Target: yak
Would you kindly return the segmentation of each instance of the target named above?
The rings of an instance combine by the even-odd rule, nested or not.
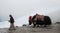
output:
[[[42,25],[40,26],[44,25],[46,28],[47,25],[51,25],[52,24],[51,20],[49,16],[39,15],[35,15],[32,17],[31,15],[29,18],[29,24],[30,26],[33,22],[33,27],[35,27],[37,25]]]

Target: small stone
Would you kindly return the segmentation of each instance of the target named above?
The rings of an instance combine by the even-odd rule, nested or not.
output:
[[[26,26],[26,24],[23,24],[23,26]]]

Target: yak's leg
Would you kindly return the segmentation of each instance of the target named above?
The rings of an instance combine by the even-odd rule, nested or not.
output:
[[[32,26],[35,27],[37,25],[35,24]]]
[[[44,21],[44,27],[47,27],[47,23],[48,22]]]
[[[37,23],[37,26],[38,28],[40,24],[42,26],[43,25],[43,21],[39,20],[38,19],[36,25]]]
[[[39,24],[37,24],[37,27],[39,27]]]
[[[39,26],[39,25],[37,21],[36,22],[38,28]]]
[[[36,22],[33,22],[33,27],[37,26],[36,25]]]
[[[38,22],[37,22],[36,23],[38,28],[40,23]]]
[[[47,27],[47,22],[44,21],[44,27]]]
[[[30,21],[29,19],[29,25],[33,24],[32,23],[31,19]]]
[[[44,27],[47,27],[47,25],[44,25]]]

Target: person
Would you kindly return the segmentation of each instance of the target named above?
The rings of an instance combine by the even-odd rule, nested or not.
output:
[[[9,22],[12,24],[14,24],[14,19],[11,14],[9,15],[10,19]]]
[[[14,19],[10,13],[9,17],[10,17],[9,23],[10,21],[10,26],[9,30],[15,30],[14,23]]]

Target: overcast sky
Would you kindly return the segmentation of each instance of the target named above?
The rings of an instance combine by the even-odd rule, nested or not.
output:
[[[57,10],[60,10],[60,0],[0,0],[0,21],[3,21],[8,20],[9,16],[7,15],[12,14],[14,18],[18,18],[24,16],[25,15],[29,15],[33,13],[37,13],[35,12],[42,14],[47,14]]]

